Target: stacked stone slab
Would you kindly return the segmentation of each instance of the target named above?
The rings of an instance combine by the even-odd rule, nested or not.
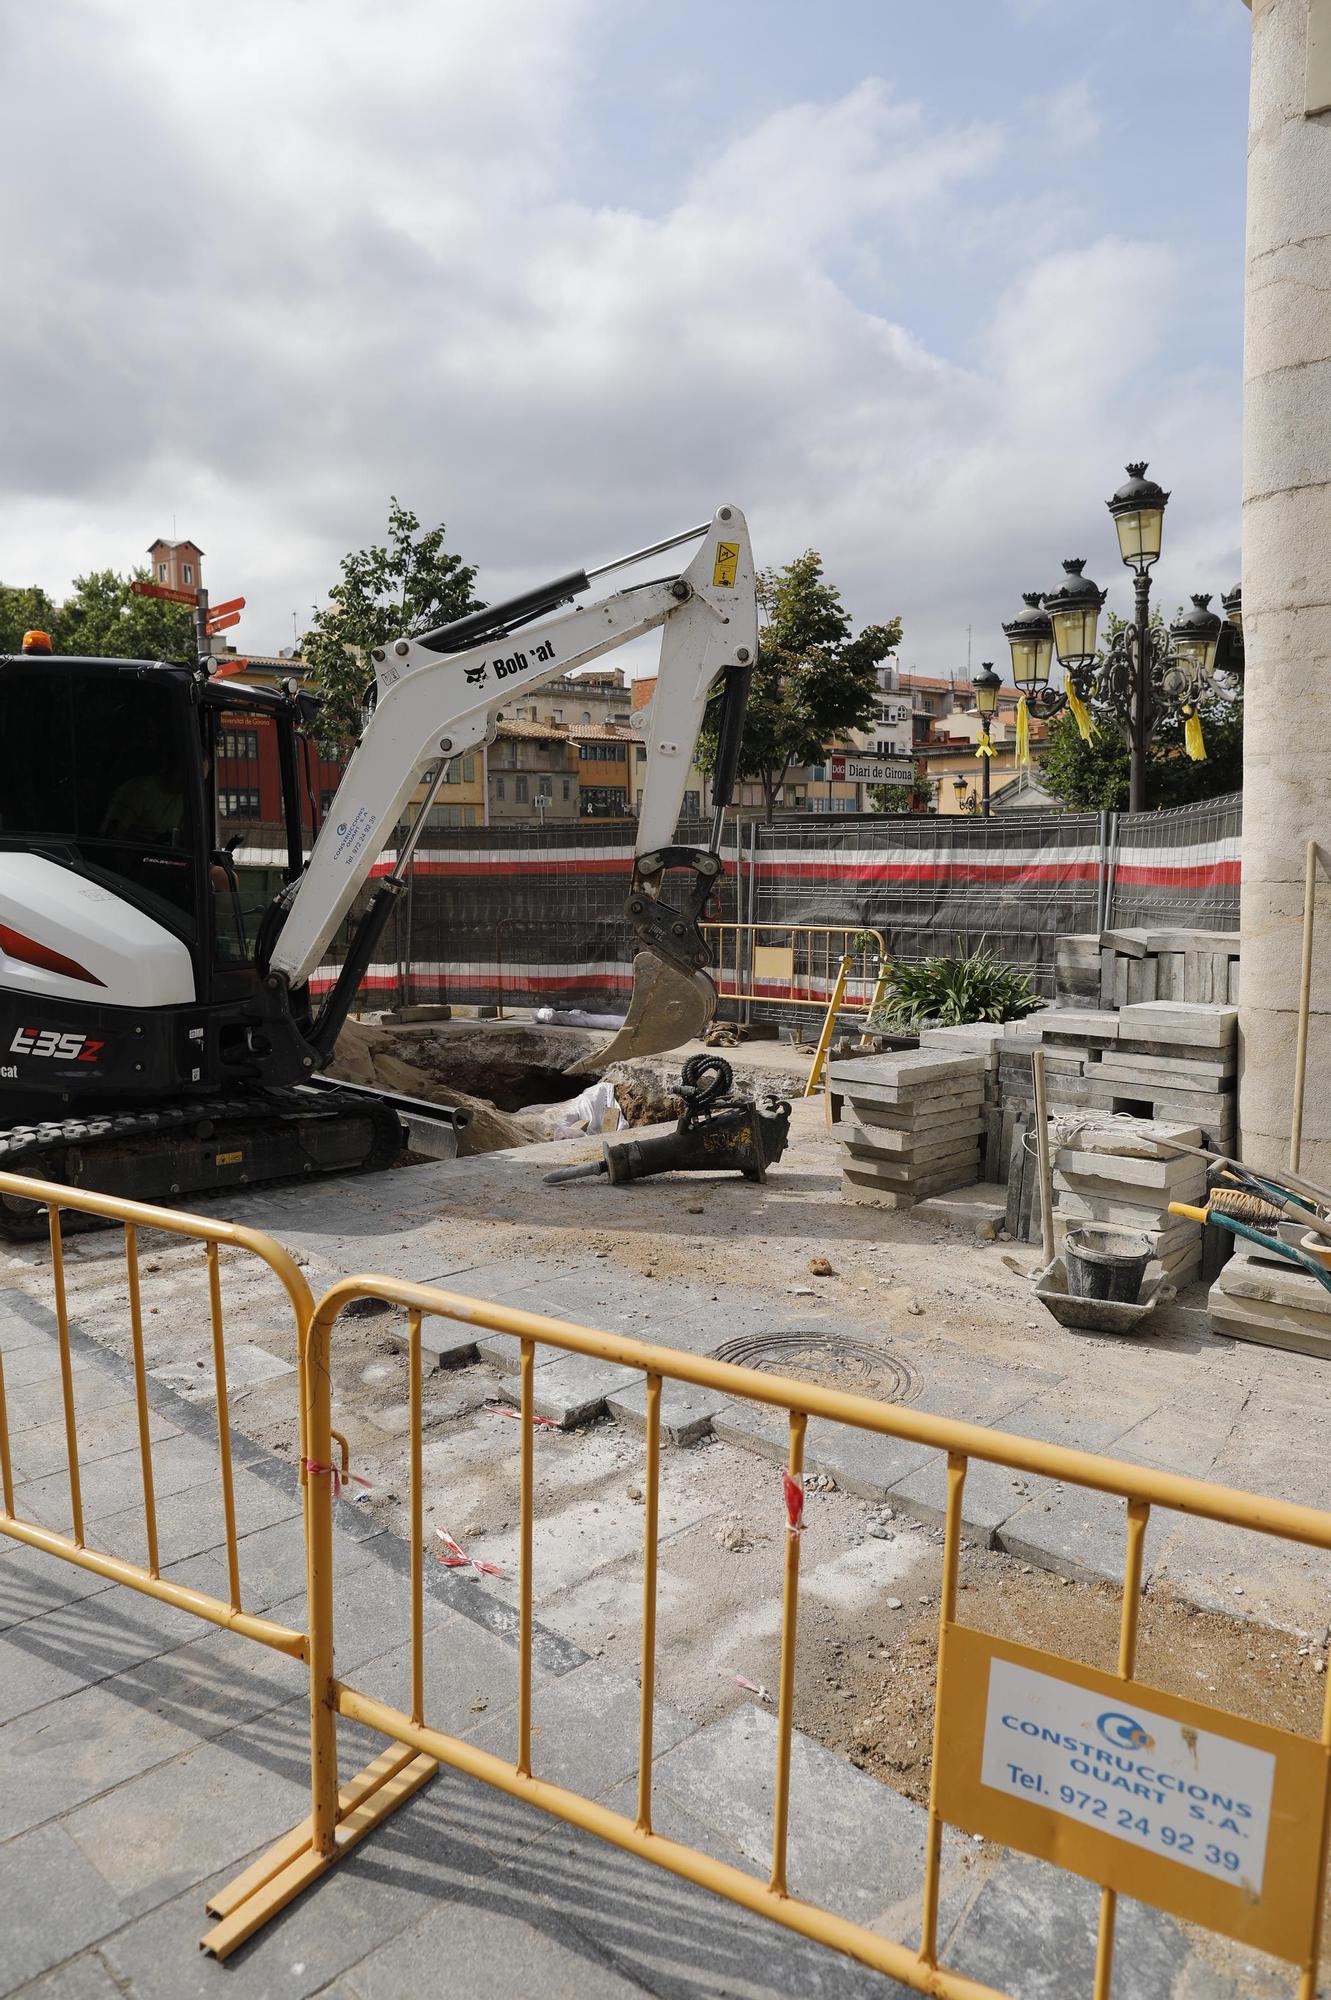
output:
[[[1207,1164],[1164,1143],[1171,1140],[1194,1148],[1201,1143],[1198,1128],[1136,1118],[1083,1123],[1065,1117],[1054,1124],[1055,1249],[1061,1256],[1068,1230],[1086,1227],[1125,1230],[1149,1238],[1154,1256],[1175,1286],[1192,1281],[1200,1273],[1203,1245],[1202,1225],[1168,1214],[1170,1202],[1204,1205]]]
[[[1198,1125],[1202,1146],[1230,1154],[1236,1141],[1237,1008],[1161,1001],[1127,1006],[1115,1012],[1051,1008],[1009,1025],[999,1049],[998,1079],[1003,1111],[1002,1157],[1010,1153],[1009,1124],[1029,1117],[1033,1096],[1030,1056],[1036,1047],[1044,1048],[1049,1107],[1054,1111],[1099,1110]]]
[[[978,1178],[987,1056],[980,1054],[948,1054],[925,1049],[832,1064],[829,1087],[843,1098],[842,1117],[833,1129],[844,1147],[842,1191],[853,1202],[904,1210],[927,1196],[974,1183]]]
[[[1250,1249],[1240,1240],[1208,1293],[1208,1313],[1214,1333],[1316,1355],[1331,1356],[1331,1294],[1316,1278],[1285,1260],[1267,1259],[1258,1249]]]
[[[919,1037],[921,1049],[938,1054],[970,1053],[984,1056],[985,1065],[980,1171],[980,1179],[994,1181],[1006,1177],[1006,1168],[1001,1165],[1001,1108],[999,1074],[999,1055],[1006,1035],[1002,1024],[975,1023],[922,1029]]]
[[[1236,933],[1181,929],[1130,928],[1058,937],[1055,946],[1056,995],[1059,1006],[1116,1008],[1158,1000],[1181,1001],[1188,1004],[1235,1004],[1239,993],[1239,941]]]

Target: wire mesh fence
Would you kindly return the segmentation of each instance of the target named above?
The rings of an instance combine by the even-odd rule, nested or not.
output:
[[[890,959],[964,955],[983,945],[1030,975],[1041,994],[1052,995],[1058,936],[1164,924],[1222,931],[1237,930],[1242,798],[1233,796],[1151,814],[1033,813],[982,819],[899,814],[731,822],[724,839],[725,878],[705,913],[713,921],[773,927],[842,925],[882,932]],[[410,865],[408,884],[361,989],[361,1005],[376,1008],[437,1002],[487,1007],[553,1005],[621,1012],[631,985],[632,937],[623,909],[633,855],[634,825],[582,823],[433,831]],[[314,976],[316,993],[331,988],[373,881]],[[706,846],[711,828],[702,822],[680,825],[679,843]],[[777,1003],[753,1013],[777,1021],[792,1018]],[[380,876],[394,866],[391,846],[375,868]]]

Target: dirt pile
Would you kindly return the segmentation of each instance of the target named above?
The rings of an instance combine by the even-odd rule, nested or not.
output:
[[[479,1153],[536,1143],[547,1136],[538,1120],[498,1110],[492,1103],[442,1080],[433,1068],[413,1060],[414,1044],[385,1030],[348,1019],[341,1032],[328,1074],[348,1082],[367,1084],[445,1106],[464,1109],[471,1115],[466,1135],[466,1152]]]

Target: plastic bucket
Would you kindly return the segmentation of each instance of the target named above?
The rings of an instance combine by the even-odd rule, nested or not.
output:
[[[1137,1301],[1151,1252],[1150,1240],[1140,1235],[1100,1229],[1069,1230],[1065,1240],[1064,1256],[1070,1296],[1132,1304]]]

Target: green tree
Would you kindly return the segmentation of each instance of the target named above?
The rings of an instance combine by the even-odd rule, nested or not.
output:
[[[1207,756],[1199,763],[1186,756],[1183,719],[1168,715],[1156,728],[1147,757],[1147,796],[1152,808],[1176,806],[1242,789],[1243,702],[1242,695],[1216,682],[1197,703]],[[1065,710],[1050,723],[1044,743],[1037,752],[1041,782],[1050,793],[1072,810],[1127,810],[1129,792],[1129,748],[1115,720],[1107,710],[1092,705],[1095,732],[1089,744],[1083,740],[1071,715]],[[1111,645],[1126,622],[1110,614],[1108,636]],[[1163,637],[1164,622],[1158,609],[1152,612],[1152,629]]]
[[[198,658],[193,613],[189,606],[134,593],[132,582],[146,580],[147,572],[139,569],[129,578],[107,569],[76,578],[73,593],[60,608],[54,640],[57,651],[84,657],[127,658],[192,664]]]
[[[317,612],[302,652],[324,706],[321,736],[327,749],[352,743],[361,734],[363,694],[373,677],[370,653],[396,639],[426,633],[484,606],[471,592],[476,570],[444,548],[445,525],[423,532],[417,516],[390,497],[387,542],[344,555],[340,580],[329,589],[327,605]]]
[[[51,637],[56,651],[62,650],[59,627],[61,610],[40,586],[0,586],[0,656],[19,652],[25,631],[36,629],[45,630]]]
[[[870,727],[877,718],[879,690],[875,667],[901,640],[901,619],[864,627],[856,638],[836,587],[825,581],[820,555],[809,549],[781,569],[762,572],[757,582],[761,625],[740,753],[739,775],[762,783],[768,823],[773,817],[777,795],[791,767],[824,763],[827,745],[851,730]],[[713,769],[716,745],[714,716],[705,727],[698,754],[702,769]]]
[[[869,786],[869,802],[873,810],[882,813],[926,813],[933,809],[935,801],[934,782],[918,775],[911,783]]]

